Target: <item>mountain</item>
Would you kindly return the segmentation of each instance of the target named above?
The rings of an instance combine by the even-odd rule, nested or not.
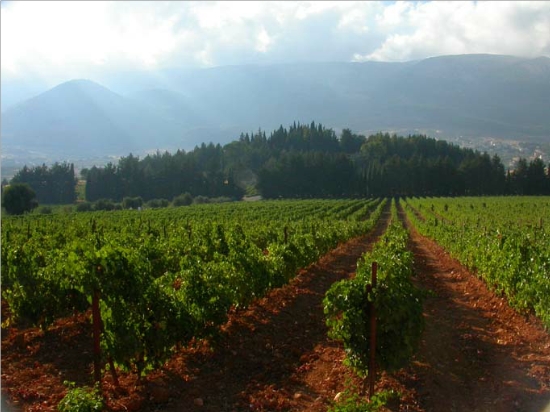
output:
[[[236,127],[243,131],[256,130],[260,127],[269,130],[297,120],[307,122],[314,120],[336,128],[348,127],[350,121],[356,120],[347,113],[359,103],[371,105],[370,100],[379,93],[380,85],[390,83],[392,75],[396,75],[405,65],[397,63],[303,63],[266,66],[232,66],[185,72],[169,71],[164,72],[158,88],[152,88],[127,95],[143,104],[160,107],[170,107],[190,124],[202,127],[215,124],[221,127]],[[363,128],[366,123],[362,120],[356,123],[358,128]],[[186,109],[184,105],[193,108],[193,115]],[[366,113],[362,112],[357,117],[363,118]]]
[[[413,112],[417,119],[410,126],[441,129],[447,133],[474,136],[491,136],[517,139],[534,138],[545,138],[550,141],[550,119],[548,115],[550,107],[550,58],[524,59],[508,56],[480,55],[465,55],[463,56],[447,56],[423,60],[414,65],[395,79],[394,87],[397,91],[394,96],[395,106]]]
[[[156,144],[165,144],[176,138],[176,132],[166,127],[161,119],[155,116],[123,97],[98,84],[88,80],[73,80],[59,85],[4,112],[2,116],[2,138],[4,147],[21,146],[38,151],[47,152],[55,151],[68,154],[85,153],[121,153],[155,147]]]
[[[550,135],[550,120],[547,114],[550,104],[550,59],[545,57],[533,59],[494,55],[460,55],[439,57],[404,63],[310,63],[263,66],[235,66],[193,71],[164,71],[155,85],[154,79],[147,78],[148,90],[127,94],[143,102],[156,102],[162,107],[172,107],[172,114],[179,115],[191,124],[232,126],[246,131],[260,127],[268,130],[298,120],[305,122],[315,120],[337,129],[349,127],[358,132],[385,130],[396,131],[429,130],[455,136],[491,136],[510,139],[539,138],[548,139]],[[177,104],[171,104],[169,96],[159,96],[170,91],[178,94]],[[111,87],[129,91],[132,89],[113,80]]]
[[[33,97],[48,89],[52,86],[42,79],[38,78],[12,78],[6,79],[5,75],[0,78],[0,93],[1,91],[0,108],[2,113],[7,109]]]
[[[268,130],[298,120],[305,122],[315,120],[337,129],[349,127],[358,132],[385,130],[403,131],[422,130],[437,130],[456,136],[492,136],[511,139],[526,138],[548,138],[550,134],[550,120],[547,114],[550,107],[550,58],[527,59],[510,56],[488,55],[461,55],[438,57],[406,63],[308,63],[265,66],[244,66],[222,67],[196,71],[165,71],[157,87],[128,94],[143,102],[154,101],[162,106],[174,109],[190,123],[241,126],[241,130],[264,128]],[[162,100],[160,88],[178,93],[178,104],[171,104],[167,95]],[[192,107],[193,111],[187,110],[185,106]]]
[[[15,148],[40,152],[124,154],[142,151],[178,147],[188,150],[203,142],[228,143],[241,133],[263,129],[269,131],[295,121],[306,122],[315,121],[338,130],[347,126],[359,133],[381,131],[438,133],[441,137],[497,137],[502,139],[550,141],[550,59],[545,57],[532,59],[495,55],[460,55],[438,57],[402,63],[367,62],[363,63],[304,63],[258,66],[231,66],[197,70],[164,70],[152,73],[137,72],[102,78],[103,86],[88,80],[69,81],[2,112],[2,152]]]

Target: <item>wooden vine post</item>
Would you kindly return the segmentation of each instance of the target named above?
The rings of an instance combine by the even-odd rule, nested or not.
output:
[[[93,350],[94,372],[94,381],[97,383],[101,382],[101,337],[102,325],[100,307],[100,291],[98,286],[94,286],[92,294],[92,330]],[[101,240],[97,232],[96,221],[92,219],[92,232],[96,237],[96,247],[99,251],[101,247]],[[98,265],[94,267],[96,280],[98,283],[101,276],[102,267]]]
[[[101,357],[101,335],[104,331],[100,308],[100,293],[99,289],[95,288],[93,293],[92,302],[92,310],[93,348],[94,370],[94,382],[101,382],[101,372],[102,368]],[[108,359],[109,367],[114,383],[117,388],[120,386],[114,363],[112,356],[108,355]],[[102,270],[101,266],[96,266],[96,273],[99,274]]]
[[[370,330],[370,356],[368,370],[368,374],[369,392],[368,397],[370,401],[374,394],[376,375],[376,362],[375,358],[376,352],[376,315],[374,302],[368,302],[368,307]],[[376,288],[377,280],[377,262],[372,262],[371,280],[371,284],[367,285],[367,294],[371,293]]]
[[[99,302],[100,296],[99,290],[95,289],[93,294],[92,303],[92,311],[93,333],[94,376],[94,382],[101,382],[101,350],[100,346],[101,330],[101,319]]]

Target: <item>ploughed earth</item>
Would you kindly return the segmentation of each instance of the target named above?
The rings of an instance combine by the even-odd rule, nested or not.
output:
[[[169,362],[137,383],[135,374],[119,374],[120,387],[115,386],[109,373],[103,374],[102,389],[109,411],[324,411],[332,405],[337,394],[351,387],[361,390],[364,384],[342,363],[345,355],[342,345],[328,338],[322,303],[324,295],[332,283],[354,275],[357,259],[371,247],[387,226],[390,216],[387,210],[375,229],[368,235],[350,240],[301,271],[289,285],[275,290],[245,309],[231,313],[218,338],[211,342],[197,341],[176,352]],[[535,317],[516,314],[503,299],[490,292],[480,280],[454,260],[438,245],[409,228],[411,235],[410,247],[415,255],[415,284],[431,291],[424,305],[426,328],[418,351],[408,367],[393,373],[379,373],[375,390],[393,390],[400,395],[390,401],[385,410],[398,411],[550,411],[550,336]],[[92,350],[90,313],[58,320],[48,331],[9,328],[2,331],[2,410],[53,411],[66,392],[63,380],[75,381],[77,386],[92,385]]]

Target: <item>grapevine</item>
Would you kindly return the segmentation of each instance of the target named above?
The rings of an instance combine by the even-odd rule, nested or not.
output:
[[[174,347],[187,344],[191,340],[215,335],[230,309],[245,307],[271,289],[287,283],[301,267],[307,266],[341,242],[369,231],[379,218],[385,200],[312,200],[260,202],[253,204],[218,204],[150,211],[98,212],[50,216],[30,216],[2,219],[2,295],[10,307],[11,318],[6,322],[17,325],[34,324],[46,329],[55,319],[90,308],[93,296],[98,296],[102,326],[101,343],[103,362],[108,359],[120,368],[133,371],[140,377],[149,370],[163,364],[171,355]]]
[[[386,370],[393,370],[404,366],[413,354],[419,342],[423,327],[422,305],[424,293],[413,285],[411,278],[413,274],[413,255],[407,248],[408,233],[397,220],[395,203],[392,203],[392,222],[386,232],[370,253],[366,253],[358,260],[356,277],[335,283],[327,292],[324,301],[325,312],[330,337],[343,341],[346,352],[346,362],[361,376],[367,376],[370,354],[370,340],[369,315],[367,302],[372,302],[376,308],[377,325],[376,356],[377,364]],[[369,294],[367,287],[371,280],[371,264],[374,260],[379,266],[377,286]]]

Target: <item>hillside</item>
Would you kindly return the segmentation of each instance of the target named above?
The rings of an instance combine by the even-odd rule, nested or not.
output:
[[[175,135],[163,135],[167,131],[161,119],[151,115],[145,110],[133,104],[125,98],[94,82],[87,80],[74,80],[62,84],[14,107],[7,110],[2,117],[2,139],[5,146],[20,146],[40,152],[59,151],[66,154],[124,152],[143,149],[142,143],[147,142],[147,147],[166,138],[171,140]]]
[[[199,126],[240,126],[241,130],[255,130],[259,127],[269,130],[296,120],[305,121],[315,120],[337,129],[349,126],[360,132],[386,130],[441,130],[444,134],[478,136],[496,136],[508,138],[545,137],[550,136],[550,121],[546,116],[550,103],[550,58],[525,59],[509,56],[487,55],[461,55],[436,57],[415,62],[399,63],[304,63],[264,66],[242,66],[222,67],[196,71],[166,71],[159,76],[162,80],[146,78],[139,81],[149,86],[136,92],[130,84],[115,79],[106,83],[141,102],[158,104],[176,109],[190,123]],[[176,92],[180,98],[177,105],[166,95],[159,101],[159,94],[168,91]],[[185,99],[186,105],[182,106],[181,98]]]
[[[118,154],[176,147],[188,150],[202,142],[226,143],[237,138],[240,132],[261,129],[269,131],[295,120],[304,122],[317,121],[338,130],[346,126],[357,132],[392,131],[403,133],[418,131],[447,138],[462,136],[474,139],[488,137],[518,140],[550,141],[550,58],[529,59],[494,55],[462,55],[437,57],[405,63],[303,63],[260,66],[233,66],[196,70],[168,70],[152,73],[124,73],[99,80],[105,87],[88,80],[69,81],[4,111],[2,115],[2,131],[3,151],[9,153],[18,148],[24,151],[59,155]]]

